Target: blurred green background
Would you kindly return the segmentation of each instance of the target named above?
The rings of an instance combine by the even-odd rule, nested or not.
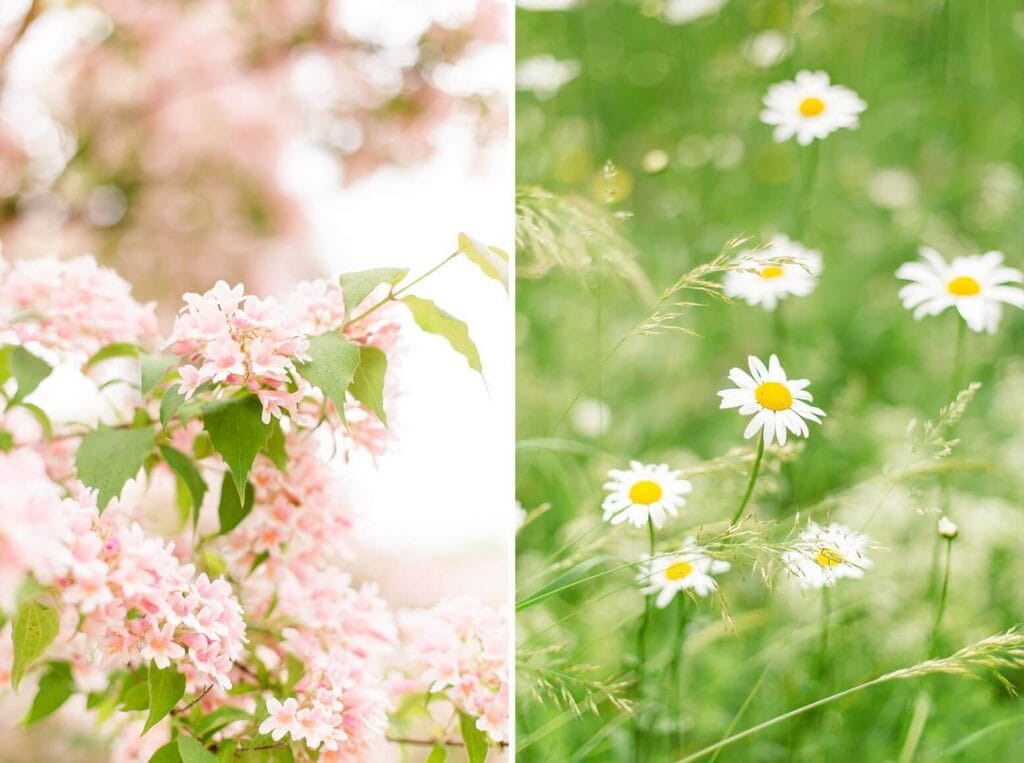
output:
[[[833,594],[828,668],[811,671],[820,629],[820,597],[800,592],[774,569],[770,588],[756,570],[739,563],[722,580],[722,601],[689,604],[682,625],[674,608],[659,614],[651,660],[662,681],[674,649],[684,652],[678,689],[663,683],[666,706],[641,708],[650,724],[641,758],[667,761],[721,739],[742,704],[751,698],[735,731],[870,677],[925,658],[936,605],[936,519],[944,511],[959,524],[942,642],[948,651],[1024,620],[1024,475],[1024,314],[1008,307],[996,336],[967,335],[961,381],[984,384],[955,433],[961,443],[940,463],[907,442],[908,422],[932,418],[951,400],[957,319],[952,312],[916,323],[897,299],[896,268],[928,244],[947,257],[1000,249],[1011,267],[1024,268],[1024,6],[1010,0],[928,2],[737,0],[689,24],[667,24],[661,3],[587,0],[565,11],[518,11],[517,60],[547,55],[578,63],[579,73],[553,95],[522,89],[517,102],[517,180],[565,197],[587,197],[615,222],[565,227],[547,243],[573,262],[556,264],[533,242],[518,251],[518,500],[532,515],[518,537],[520,601],[581,564],[592,572],[636,560],[647,547],[644,531],[599,526],[604,472],[633,458],[687,469],[742,445],[743,418],[717,407],[730,368],[777,351],[790,376],[811,378],[811,392],[829,417],[784,467],[771,458],[753,505],[759,517],[779,520],[770,537],[784,539],[798,516],[862,527],[879,546],[865,581],[841,581]],[[627,570],[577,585],[520,612],[519,754],[524,761],[631,760],[633,721],[582,677],[631,681],[636,623],[644,604]],[[995,682],[931,678],[867,692],[723,750],[718,761],[1013,761],[1024,747],[1024,707]],[[779,231],[824,254],[824,273],[813,295],[783,301],[780,326],[762,309],[696,296],[705,306],[686,309],[677,323],[700,336],[674,332],[631,337],[609,356],[667,285],[742,234],[764,242]],[[794,141],[776,145],[759,117],[764,92],[801,69],[824,70],[868,101],[858,131],[841,130],[823,141],[807,218],[797,212],[802,152]],[[704,523],[728,518],[745,483],[747,462],[697,478],[689,507],[658,536],[666,549]],[[578,699],[596,695],[599,711],[579,714],[538,686],[549,680]],[[615,224],[633,247],[615,246],[592,232],[601,224]],[[623,277],[629,259],[647,276]],[[896,479],[908,465],[920,475]]]

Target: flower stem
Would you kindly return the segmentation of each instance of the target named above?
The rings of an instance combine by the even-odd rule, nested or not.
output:
[[[961,388],[963,372],[966,322],[956,315],[957,327],[952,372],[952,387],[950,395],[951,400],[955,399]]]
[[[345,327],[358,323],[389,302],[397,300],[400,296],[414,286],[421,282],[453,260],[461,253],[461,249],[450,254],[440,262],[416,278],[397,289],[392,288],[385,297],[365,310],[364,312],[346,321]]]
[[[676,631],[677,639],[674,648],[670,672],[670,678],[673,690],[673,706],[676,719],[673,727],[672,738],[672,752],[673,756],[682,746],[682,700],[681,669],[685,631],[688,619],[687,597],[681,592],[677,597],[677,624]]]
[[[952,538],[946,538],[946,550],[944,562],[943,580],[938,602],[935,619],[931,635],[929,653],[929,657],[934,657],[937,653],[938,644],[941,626],[947,601],[949,586],[951,566],[951,559],[953,540]]]
[[[643,737],[642,715],[644,711],[643,705],[644,699],[644,683],[646,671],[646,634],[651,616],[652,593],[645,596],[644,609],[637,635],[637,674],[635,688],[636,710],[635,708],[633,743],[633,761],[637,763],[641,760],[641,744]],[[652,520],[648,519],[649,544],[650,556],[655,557],[655,528]]]
[[[798,238],[802,235],[810,212],[812,194],[816,179],[819,161],[820,141],[813,141],[806,149],[800,151],[800,181],[797,204],[796,220],[793,235]]]
[[[759,439],[758,448],[755,457],[751,473],[745,493],[737,509],[730,522],[730,525],[735,525],[740,518],[750,499],[758,476],[765,448],[763,434]]]
[[[826,660],[827,656],[829,637],[829,631],[831,612],[831,607],[829,589],[826,585],[821,588],[822,594],[822,602],[821,625],[819,644],[818,663],[818,677],[820,678],[824,675],[827,664]]]

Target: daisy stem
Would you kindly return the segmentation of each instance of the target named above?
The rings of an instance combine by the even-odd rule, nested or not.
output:
[[[820,141],[815,140],[806,149],[801,151],[799,195],[797,201],[797,210],[794,236],[799,238],[803,232],[810,210],[812,194],[816,178],[819,161]]]
[[[681,670],[684,636],[688,618],[687,597],[681,593],[677,597],[677,625],[676,630],[677,640],[674,646],[670,675],[673,686],[674,711],[676,716],[672,737],[672,750],[673,756],[682,746],[682,701]]]
[[[759,472],[764,452],[764,438],[762,435],[759,439],[759,443],[748,484],[742,500],[730,522],[730,525],[735,525],[742,515],[751,497]]]
[[[818,660],[818,674],[819,678],[824,675],[825,670],[829,636],[829,624],[831,613],[829,590],[828,585],[821,588],[822,594],[822,602],[821,625]]]
[[[952,538],[946,538],[946,551],[944,561],[943,581],[939,596],[934,625],[933,625],[930,642],[929,657],[934,657],[937,653],[940,631],[945,609],[948,595],[951,567],[951,559],[953,540]]]
[[[956,316],[957,328],[954,350],[954,354],[952,374],[952,387],[950,397],[951,400],[955,398],[961,389],[961,381],[963,373],[965,341],[966,326],[966,322]]]
[[[636,709],[634,719],[633,752],[633,761],[637,763],[641,760],[641,743],[643,738],[642,714],[644,710],[644,683],[646,671],[646,635],[651,615],[652,594],[645,597],[643,613],[637,637],[637,672],[635,688]],[[650,557],[655,557],[656,536],[653,522],[649,517],[648,521],[649,545]]]

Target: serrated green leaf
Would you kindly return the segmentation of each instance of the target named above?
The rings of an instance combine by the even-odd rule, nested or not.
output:
[[[232,479],[229,474],[225,474],[221,489],[218,511],[220,526],[219,534],[225,534],[231,531],[247,517],[253,508],[254,500],[254,491],[250,482],[246,485],[244,501],[239,501],[239,497],[232,484]]]
[[[254,395],[214,402],[205,406],[203,414],[205,430],[209,435],[215,451],[220,454],[229,467],[239,498],[243,499],[248,475],[256,455],[264,448],[271,432],[271,425],[262,421],[262,405]]]
[[[201,506],[208,488],[198,469],[189,457],[173,448],[161,445],[159,449],[161,454],[168,465],[178,476],[185,485],[191,498],[193,525],[193,529],[197,525]]]
[[[131,343],[114,343],[103,346],[87,360],[82,370],[87,370],[98,363],[111,358],[118,357],[138,357],[141,350],[138,345]]]
[[[20,403],[27,397],[49,376],[53,369],[47,362],[31,353],[22,347],[17,346],[10,352],[9,363],[10,373],[15,378],[17,386],[15,394],[11,400],[11,405]]]
[[[0,450],[6,453],[13,449],[15,442],[13,435],[9,432],[0,430]]]
[[[44,605],[37,601],[31,600],[22,603],[18,608],[12,624],[12,637],[14,652],[11,674],[11,686],[16,691],[27,668],[36,660],[43,655],[59,634],[59,618],[56,609]]]
[[[360,362],[349,389],[353,396],[375,414],[386,427],[387,419],[384,407],[384,386],[387,367],[387,357],[380,349],[363,345],[360,349]]]
[[[182,759],[179,753],[176,740],[172,740],[158,749],[149,760],[149,763],[182,763]]]
[[[185,402],[186,398],[180,390],[180,385],[175,385],[166,389],[161,399],[159,415],[162,427],[166,429],[170,421]]]
[[[182,763],[216,763],[216,757],[199,742],[190,736],[180,735],[177,741],[178,747],[178,751],[181,757]]]
[[[23,722],[27,726],[46,718],[60,708],[75,691],[75,685],[72,677],[69,662],[53,662],[40,680],[37,692],[32,704]]]
[[[289,653],[286,657],[287,673],[287,682],[285,687],[287,692],[291,692],[295,685],[301,680],[305,673],[305,663]]]
[[[152,452],[154,441],[154,432],[148,428],[135,429],[102,429],[91,433],[84,438],[76,454],[76,468],[78,477],[87,487],[98,490],[98,507],[102,511],[112,499],[118,496],[127,481],[136,477],[148,455]]]
[[[447,760],[448,754],[447,748],[440,744],[435,744],[432,748],[426,760],[426,763],[443,763]]]
[[[167,374],[170,370],[178,365],[179,360],[176,356],[164,355],[143,354],[140,358],[141,393],[145,395],[153,389]]]
[[[36,419],[43,431],[44,435],[48,438],[52,438],[53,434],[52,425],[48,416],[43,410],[34,404],[22,402],[21,405],[22,410],[27,411]]]
[[[458,238],[460,251],[483,271],[485,275],[500,282],[507,290],[509,281],[509,256],[499,248],[487,246],[464,233],[460,233]]]
[[[319,388],[334,405],[343,420],[346,392],[357,371],[361,356],[359,346],[349,341],[337,333],[329,333],[311,337],[308,353],[312,360],[297,366],[298,372],[315,387]]]
[[[437,335],[447,340],[453,349],[463,355],[472,369],[482,372],[478,350],[470,337],[467,324],[451,315],[429,300],[410,295],[400,300],[409,308],[417,324],[423,331]]]
[[[385,268],[377,268],[353,273],[342,274],[339,278],[339,284],[343,293],[346,311],[350,312],[356,309],[373,290],[384,283],[396,284],[404,278],[408,271],[407,269]]]
[[[173,666],[163,669],[157,668],[154,664],[150,664],[148,676],[149,713],[143,729],[143,734],[169,714],[184,695],[186,680]]]
[[[231,763],[236,758],[236,750],[238,745],[237,740],[225,740],[218,748],[217,755],[217,760],[222,763]]]
[[[488,755],[488,742],[486,734],[476,727],[476,719],[460,710],[459,714],[460,722],[460,729],[469,763],[483,763]]]

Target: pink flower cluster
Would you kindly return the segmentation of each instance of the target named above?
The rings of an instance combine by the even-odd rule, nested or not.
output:
[[[245,295],[242,285],[231,287],[223,281],[219,281],[204,294],[189,293],[184,296],[185,303],[176,320],[172,332],[165,345],[186,362],[180,369],[182,390],[188,398],[203,384],[214,383],[246,387],[258,397],[263,406],[265,422],[284,413],[294,416],[309,386],[295,372],[295,363],[307,360],[308,338],[273,298],[263,299]],[[292,392],[288,389],[288,381],[294,381],[300,389]]]
[[[294,688],[294,696],[282,700],[268,698],[267,707],[270,714],[259,727],[260,733],[269,733],[275,741],[288,736],[293,740],[303,742],[311,749],[320,751],[319,760],[328,763],[341,763],[361,758],[369,748],[383,739],[386,733],[388,702],[380,677],[369,665],[340,646],[325,646],[307,634],[295,631],[284,642],[285,648],[305,665],[306,672]]]
[[[0,336],[11,336],[20,344],[36,343],[63,354],[74,353],[81,362],[107,344],[122,342],[145,344],[156,337],[157,327],[154,304],[138,304],[131,296],[131,286],[111,269],[98,266],[90,255],[64,260],[51,257],[16,261],[11,265],[0,259]]]
[[[353,517],[346,501],[341,499],[335,471],[318,454],[319,444],[311,432],[287,434],[285,444],[289,459],[287,472],[281,471],[265,456],[257,457],[249,476],[255,491],[253,509],[243,522],[222,540],[222,550],[231,569],[244,576],[258,556],[265,553],[277,563],[286,565],[293,569],[309,569],[321,566],[324,560],[339,560],[350,555]]]
[[[98,653],[100,666],[112,668],[150,662],[161,668],[181,663],[194,688],[217,684],[224,688],[232,687],[230,673],[236,660],[241,656],[246,639],[242,610],[228,583],[222,578],[212,580],[204,573],[197,575],[194,565],[181,563],[174,553],[174,544],[146,536],[139,524],[113,505],[101,517],[89,496],[82,495],[77,502],[69,500],[67,521],[73,536],[69,545],[72,561],[66,574],[59,579],[63,624],[75,634],[70,644],[80,659],[93,660]]]
[[[417,690],[444,694],[457,709],[477,719],[476,725],[496,742],[507,742],[509,710],[508,626],[506,615],[496,610],[485,606],[475,599],[465,597],[446,599],[432,609],[406,611],[398,614],[402,642],[401,651],[408,661],[405,668],[408,675],[420,679]]]
[[[41,581],[53,581],[70,563],[68,545],[71,535],[64,518],[65,511],[60,488],[48,479],[45,461],[35,451],[18,448],[7,454],[0,453],[0,483],[3,493],[0,512],[0,612],[12,613],[15,603],[16,595],[29,573]]]
[[[277,739],[287,736],[320,751],[319,760],[331,763],[360,759],[371,746],[383,740],[386,731],[389,703],[381,671],[384,660],[394,647],[396,631],[392,615],[373,587],[352,588],[349,575],[330,567],[300,577],[288,570],[279,570],[272,584],[254,582],[258,599],[276,590],[274,615],[296,626],[283,628],[280,650],[299,659],[307,670],[293,689],[293,695],[281,701],[275,698],[268,699],[269,715],[258,730]],[[249,580],[245,586],[254,594]]]

